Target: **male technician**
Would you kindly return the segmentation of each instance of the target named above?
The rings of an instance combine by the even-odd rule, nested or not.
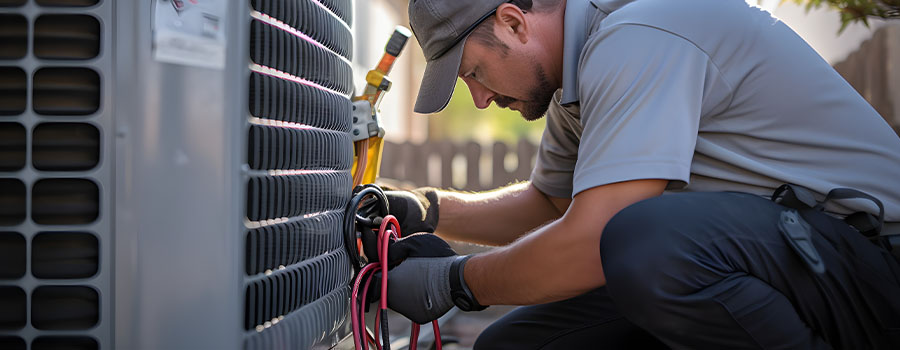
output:
[[[435,231],[443,238],[503,246],[486,254],[458,257],[435,235],[418,235],[392,245],[392,259],[406,258],[389,272],[389,306],[421,324],[437,318],[455,305],[467,311],[498,304],[524,305],[490,327],[478,338],[476,349],[534,349],[657,348],[719,349],[780,348],[900,349],[900,265],[885,248],[862,235],[877,226],[879,207],[856,190],[881,200],[886,222],[900,221],[900,139],[865,101],[793,31],[766,12],[736,0],[410,0],[411,25],[428,61],[415,111],[434,114],[448,104],[457,76],[467,84],[479,109],[493,103],[519,111],[525,119],[549,118],[530,182],[486,193],[465,194],[425,189],[391,193],[391,206],[401,217],[406,232]],[[779,204],[768,198],[781,184],[795,184],[781,193],[790,195]],[[835,188],[853,189],[834,191],[822,210],[816,207]],[[847,215],[871,220],[844,222]]]

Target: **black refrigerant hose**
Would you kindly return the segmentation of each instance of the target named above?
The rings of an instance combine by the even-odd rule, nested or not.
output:
[[[379,210],[380,217],[388,216],[389,210],[388,201],[383,191],[378,185],[372,184],[367,184],[355,187],[353,196],[347,206],[344,219],[344,244],[345,248],[354,270],[354,275],[358,274],[364,264],[359,254],[356,235],[357,229],[357,221],[361,221],[368,226],[375,224],[375,220],[358,215],[359,206],[366,197],[373,196],[377,202]]]

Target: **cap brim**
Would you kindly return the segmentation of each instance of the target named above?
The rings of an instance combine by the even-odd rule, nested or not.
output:
[[[415,113],[430,114],[439,112],[445,108],[451,99],[458,75],[464,48],[467,37],[442,56],[436,59],[427,62],[424,74],[414,109]]]

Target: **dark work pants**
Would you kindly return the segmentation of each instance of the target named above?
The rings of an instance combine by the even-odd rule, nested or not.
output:
[[[637,203],[618,213],[605,228],[600,246],[607,286],[570,300],[519,308],[486,329],[476,343],[476,349],[566,349],[625,348],[644,349],[666,347],[687,349],[900,349],[900,265],[893,256],[871,243],[842,221],[812,210],[800,210],[801,216],[813,227],[812,240],[826,267],[825,274],[812,273],[782,236],[777,225],[783,207],[758,196],[738,193],[683,193],[662,196]]]

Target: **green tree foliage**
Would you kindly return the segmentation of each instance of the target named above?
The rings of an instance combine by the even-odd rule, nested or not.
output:
[[[791,1],[801,5],[805,4],[807,11],[813,8],[818,8],[825,6],[838,10],[840,12],[842,24],[840,31],[844,30],[848,24],[855,22],[859,22],[868,26],[868,18],[900,18],[900,0],[782,0],[782,2]]]

